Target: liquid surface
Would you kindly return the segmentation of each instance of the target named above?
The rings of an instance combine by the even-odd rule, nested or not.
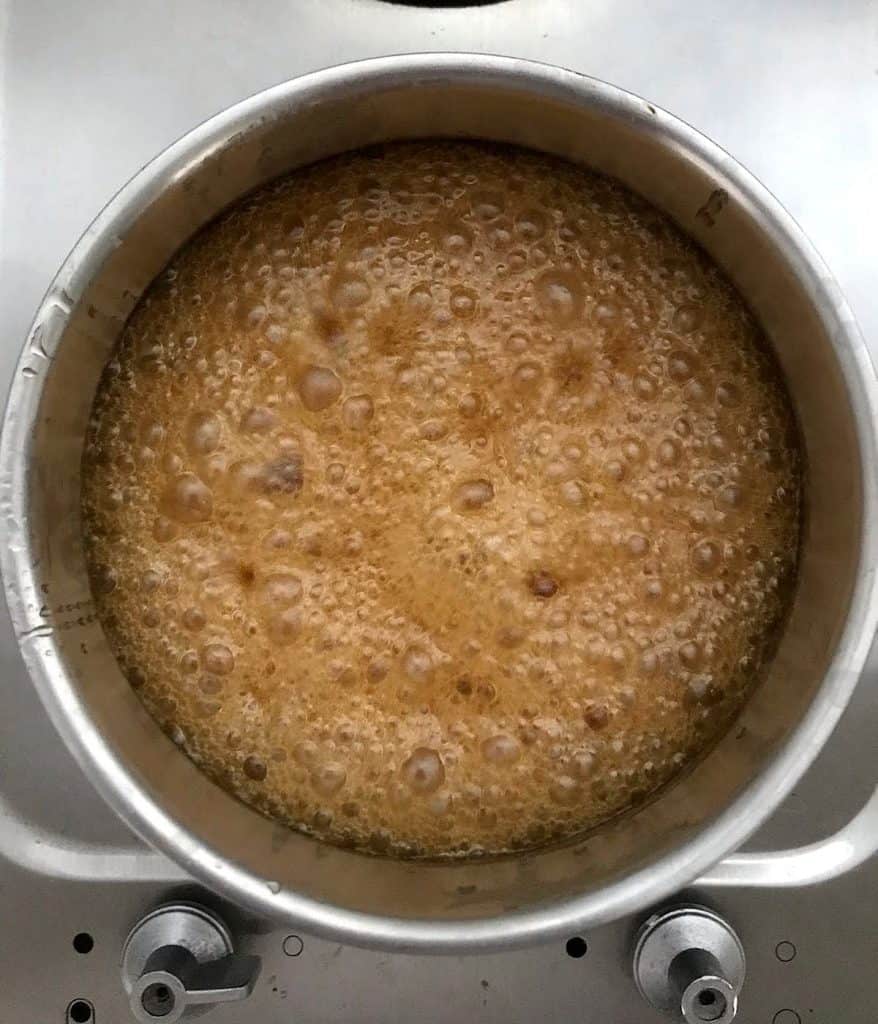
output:
[[[219,783],[272,817],[329,840],[402,855],[496,854],[585,831],[647,797],[714,741],[741,706],[760,671],[789,598],[797,549],[799,488],[795,436],[789,405],[758,328],[720,272],[659,213],[609,180],[534,153],[461,143],[403,144],[316,165],[246,199],[184,248],[134,312],[99,388],[85,457],[83,502],[93,587],[104,629],[129,680],[169,735]]]

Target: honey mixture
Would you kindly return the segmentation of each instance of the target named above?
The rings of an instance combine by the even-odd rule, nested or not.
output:
[[[531,847],[587,830],[648,797],[721,736],[757,681],[792,593],[799,529],[800,471],[791,406],[759,328],[719,270],[660,213],[610,179],[529,151],[460,142],[391,145],[313,165],[244,199],[190,242],[151,287],[131,317],[99,386],[84,459],[83,509],[93,588],[101,621],[124,672],[162,728],[218,783],[269,816],[329,841],[404,856],[478,855]]]

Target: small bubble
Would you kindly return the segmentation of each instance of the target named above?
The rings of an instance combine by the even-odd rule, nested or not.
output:
[[[673,438],[666,438],[659,443],[657,454],[661,465],[670,466],[676,465],[679,461],[681,453],[681,447],[679,442]]]
[[[575,481],[566,481],[561,484],[560,491],[561,497],[565,504],[576,507],[583,504],[585,500],[585,495],[581,486]]]
[[[648,649],[641,653],[639,661],[640,670],[647,675],[651,675],[655,673],[659,666],[659,658],[657,654],[654,650]]]
[[[450,308],[455,317],[462,319],[469,319],[475,314],[477,306],[477,293],[470,289],[460,287],[452,291],[450,298]]]
[[[579,784],[576,779],[569,775],[563,774],[551,781],[549,788],[549,792],[552,799],[556,802],[565,805],[570,804],[575,802],[579,796],[580,792]]]
[[[722,559],[722,555],[719,546],[711,540],[704,540],[695,545],[692,551],[692,562],[697,572],[703,575],[711,575],[718,569]]]
[[[244,432],[261,434],[269,431],[278,423],[277,415],[265,406],[256,406],[248,411],[243,417],[241,423],[241,428]]]
[[[263,781],[267,775],[267,766],[262,760],[255,756],[250,755],[243,763],[243,770],[245,775],[253,781]]]
[[[275,323],[270,323],[265,330],[264,335],[268,343],[274,345],[279,345],[286,341],[289,335],[289,330],[285,326]]]
[[[330,289],[330,301],[338,308],[344,310],[354,309],[366,303],[370,297],[371,290],[367,282],[362,277],[342,275],[335,280]]]
[[[297,639],[302,629],[302,612],[296,608],[286,608],[271,617],[268,627],[270,637],[275,643],[283,645],[289,644]]]
[[[207,672],[217,675],[228,675],[234,668],[235,660],[231,650],[222,643],[215,642],[206,644],[201,651],[201,664]]]
[[[202,523],[210,518],[213,510],[213,499],[211,491],[195,474],[187,473],[175,478],[165,490],[162,501],[163,508],[169,517],[188,524]]]
[[[182,671],[187,674],[192,674],[197,671],[199,664],[198,654],[194,651],[187,651],[181,656],[180,663]]]
[[[336,462],[328,464],[326,471],[326,478],[330,484],[337,485],[343,481],[346,474],[346,468],[343,464]]]
[[[303,590],[301,580],[296,576],[290,573],[275,573],[265,581],[263,591],[266,599],[270,604],[279,605],[291,605],[296,603],[300,600]]]
[[[453,494],[453,501],[458,510],[465,511],[473,511],[481,509],[490,503],[494,497],[494,488],[490,481],[482,479],[477,479],[464,482],[458,485]]]
[[[211,453],[219,446],[222,428],[219,420],[215,415],[208,413],[193,413],[188,420],[185,434],[187,447],[192,454],[203,455]]]
[[[681,662],[687,669],[691,670],[698,667],[701,662],[701,650],[698,644],[693,641],[689,641],[680,646],[678,652]]]
[[[315,764],[319,754],[319,749],[316,743],[310,740],[303,740],[296,744],[293,749],[293,756],[298,763],[307,767]]]
[[[288,548],[292,542],[292,536],[288,531],[280,529],[275,529],[268,532],[263,539],[263,546],[270,550],[278,550]]]
[[[677,350],[668,355],[667,366],[668,376],[677,383],[684,383],[692,378],[695,371],[695,361],[694,356],[682,350]]]
[[[683,396],[685,401],[689,403],[702,403],[708,395],[705,387],[699,380],[690,380],[685,386],[683,390]]]
[[[737,386],[731,382],[726,381],[718,384],[716,390],[716,397],[719,404],[725,407],[734,407],[740,404],[741,398],[740,392]]]
[[[690,305],[685,305],[678,308],[673,315],[673,327],[682,333],[686,334],[691,333],[700,326],[702,319],[701,311],[697,307]]]
[[[476,219],[485,223],[491,222],[500,216],[504,208],[504,195],[500,192],[481,191],[473,195],[472,211]]]
[[[557,592],[559,588],[559,584],[555,578],[547,572],[539,570],[532,573],[528,580],[529,589],[536,596],[543,599],[547,599],[553,597]]]
[[[470,392],[463,395],[460,399],[458,405],[458,410],[460,414],[466,418],[471,418],[477,415],[480,411],[482,407],[482,400],[480,395],[474,392]]]
[[[619,483],[624,477],[626,472],[624,464],[618,460],[611,460],[607,462],[605,469],[607,476],[612,480]]]
[[[347,777],[347,773],[343,765],[337,762],[329,762],[314,769],[311,774],[311,783],[316,792],[323,796],[331,796],[338,792],[344,785]]]
[[[535,282],[535,291],[537,299],[547,316],[557,324],[569,324],[580,316],[582,305],[582,286],[576,274],[553,270],[543,273]]]
[[[718,507],[726,509],[739,509],[743,502],[743,491],[741,487],[735,484],[727,484],[719,489],[716,495],[715,503]]]
[[[202,629],[206,623],[206,617],[200,608],[190,606],[184,610],[181,617],[183,626],[189,631],[196,632]]]
[[[516,761],[520,754],[520,745],[515,739],[507,734],[498,734],[484,741],[481,746],[482,756],[491,763],[510,763]]]
[[[443,237],[442,242],[443,247],[449,254],[456,255],[463,255],[470,249],[472,242],[469,231],[462,226],[454,230],[449,232]]]
[[[427,651],[419,646],[411,646],[406,650],[403,660],[403,668],[407,677],[414,682],[421,684],[427,682],[432,676],[434,667],[432,659]]]
[[[656,386],[653,379],[643,374],[639,374],[635,376],[633,383],[633,389],[638,398],[649,400],[655,396],[656,392]]]
[[[415,286],[410,290],[407,299],[409,306],[414,309],[420,312],[426,312],[433,303],[431,285],[424,283]]]
[[[728,447],[726,440],[721,433],[713,433],[708,439],[708,448],[712,456],[716,458],[721,458],[726,455]]]
[[[629,536],[626,543],[627,549],[631,556],[637,558],[642,557],[647,554],[650,548],[649,540],[641,534],[635,533]]]
[[[371,661],[367,667],[366,672],[367,679],[370,683],[377,684],[387,677],[390,669],[390,664],[385,658],[376,658]]]
[[[506,343],[508,349],[515,354],[521,354],[528,350],[530,343],[529,337],[524,333],[520,331],[516,331],[509,336]]]
[[[353,396],[345,400],[342,407],[342,415],[346,426],[355,430],[363,430],[367,428],[374,416],[374,403],[369,395],[362,394]]]
[[[526,242],[538,241],[545,233],[547,224],[545,215],[539,210],[535,208],[529,208],[522,211],[516,216],[514,226],[516,234]]]
[[[412,754],[402,765],[402,775],[404,780],[413,791],[423,794],[432,793],[440,787],[445,780],[445,769],[441,758],[437,752],[431,748],[419,747]]]
[[[419,434],[421,438],[431,441],[437,441],[444,437],[447,432],[445,424],[438,420],[427,420],[419,427]]]
[[[310,365],[301,375],[297,383],[298,391],[302,402],[306,409],[312,412],[322,411],[333,405],[340,397],[342,390],[342,385],[337,375],[330,369],[324,366]]]
[[[593,704],[587,708],[584,716],[586,723],[592,730],[599,731],[604,729],[607,725],[609,721],[609,712],[606,706],[599,704]]]
[[[622,453],[625,459],[629,462],[640,462],[644,458],[645,450],[644,446],[640,440],[634,437],[629,437],[624,440],[622,447]]]
[[[303,473],[303,461],[300,455],[293,452],[289,452],[265,464],[262,468],[257,470],[253,480],[265,494],[280,496],[297,494],[304,482]]]
[[[539,381],[542,375],[542,369],[539,364],[532,362],[523,362],[516,367],[513,374],[513,380],[516,386],[521,390],[528,390],[534,387]]]
[[[154,521],[152,534],[155,540],[161,543],[167,542],[173,539],[177,536],[177,527],[167,516],[158,516]]]

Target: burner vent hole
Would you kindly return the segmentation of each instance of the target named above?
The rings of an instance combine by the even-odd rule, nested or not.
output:
[[[573,958],[580,958],[586,955],[587,949],[587,945],[586,940],[581,937],[577,936],[568,940],[566,944],[566,949],[567,955]]]
[[[495,5],[499,3],[508,2],[508,0],[384,0],[384,2],[391,3],[398,6],[408,6],[428,8],[438,8],[442,9],[475,7]]]
[[[716,1021],[723,1017],[726,1011],[727,1002],[723,993],[713,988],[705,988],[699,992],[695,1000],[695,1015],[698,1020],[706,1022]]]
[[[167,985],[157,982],[146,987],[141,996],[141,1003],[144,1010],[152,1017],[159,1018],[169,1015],[174,1008],[175,1004],[174,993]]]
[[[94,1009],[91,1003],[82,999],[77,999],[70,1003],[67,1012],[67,1019],[70,1024],[87,1024],[94,1020]]]
[[[81,932],[73,937],[73,946],[76,952],[80,954],[86,954],[90,953],[94,946],[94,939],[88,932]]]

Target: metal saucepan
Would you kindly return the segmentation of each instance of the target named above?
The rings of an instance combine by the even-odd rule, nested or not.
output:
[[[25,661],[57,729],[103,796],[136,832],[205,884],[262,914],[355,944],[433,951],[509,946],[580,929],[653,905],[721,861],[769,816],[817,755],[856,686],[876,627],[876,379],[855,323],[825,267],[791,218],[765,189],[727,154],[673,116],[619,89],[570,72],[519,60],[484,56],[427,54],[374,60],[323,71],[272,88],[231,108],[198,127],[151,162],[107,205],[68,257],[41,305],[13,380],[0,451],[0,502],[7,534],[0,555],[11,615]],[[378,141],[429,136],[482,137],[542,149],[615,176],[666,212],[724,267],[765,327],[783,366],[799,420],[807,458],[807,508],[798,591],[773,667],[731,731],[694,770],[642,810],[568,846],[490,862],[431,864],[368,857],[315,841],[273,824],[214,785],[159,730],[125,680],[96,619],[85,566],[80,519],[80,463],[86,424],[101,369],[139,296],[183,242],[238,196],[302,164]],[[738,855],[713,869],[714,881],[803,881],[832,873],[866,853],[878,804],[874,799],[848,829],[849,845],[825,843],[790,855]]]

